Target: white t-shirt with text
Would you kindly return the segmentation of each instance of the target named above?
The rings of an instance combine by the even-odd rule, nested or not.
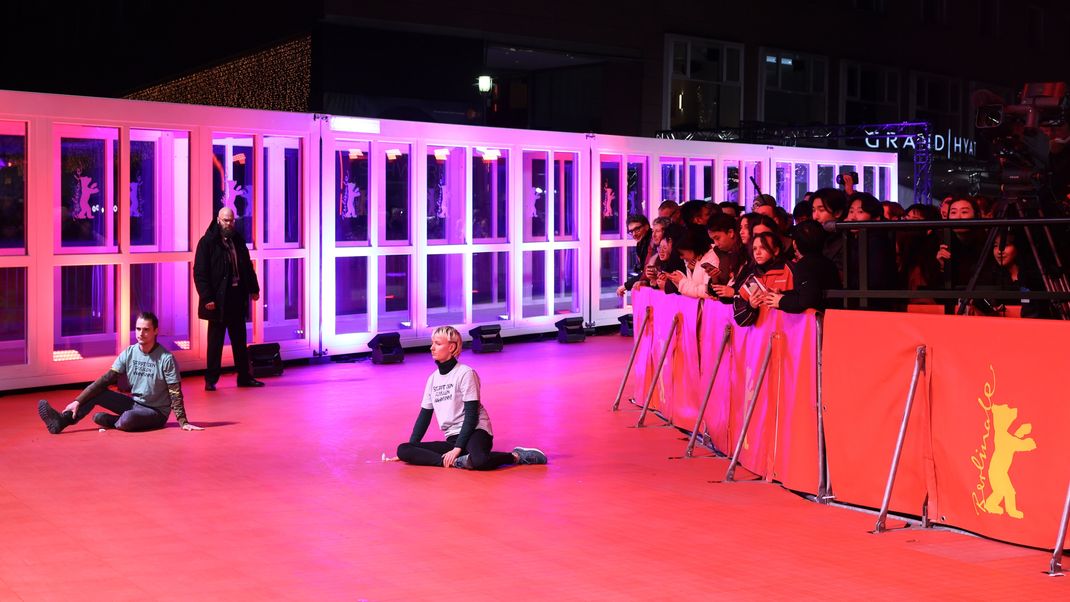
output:
[[[428,378],[421,407],[433,410],[441,429],[447,438],[460,433],[464,419],[464,401],[480,401],[480,382],[477,373],[469,366],[459,363],[449,372],[443,375],[436,369]],[[491,424],[486,409],[480,403],[478,428],[492,435]]]

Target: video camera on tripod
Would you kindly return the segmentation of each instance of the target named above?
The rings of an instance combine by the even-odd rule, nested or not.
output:
[[[1066,82],[1026,83],[1017,104],[1002,104],[1002,99],[989,91],[979,90],[972,99],[977,108],[976,125],[979,139],[978,156],[984,156],[986,148],[990,164],[977,183],[978,193],[995,201],[994,217],[998,219],[1058,216],[1065,214],[1064,200],[1070,180],[1070,147],[1064,148],[1070,140],[1068,125],[1070,103]],[[1059,248],[1047,224],[1038,227],[1043,236],[1035,236],[1031,226],[1021,227],[1040,272],[1047,292],[1070,292]],[[966,291],[973,291],[985,264],[990,259],[998,228],[992,228]],[[1062,319],[1070,319],[1070,304],[1061,301],[1054,306]],[[968,298],[959,301],[956,313],[964,313]],[[1001,246],[1008,237],[1001,236]]]

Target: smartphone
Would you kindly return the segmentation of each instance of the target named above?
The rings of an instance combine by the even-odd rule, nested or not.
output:
[[[711,270],[715,269],[715,266],[707,262],[704,262],[700,264],[700,268],[701,267],[706,270]]]

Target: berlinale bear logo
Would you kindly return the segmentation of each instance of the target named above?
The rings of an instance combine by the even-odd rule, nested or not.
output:
[[[1018,415],[1018,409],[1004,404],[995,404],[992,400],[995,393],[995,370],[990,366],[992,373],[992,382],[986,382],[984,388],[984,398],[978,397],[978,404],[986,413],[985,431],[980,448],[976,449],[971,461],[979,473],[979,480],[972,497],[976,515],[982,512],[995,515],[1005,515],[1020,520],[1025,514],[1017,508],[1016,491],[1011,481],[1009,473],[1015,454],[1036,449],[1037,445],[1034,439],[1028,436],[1033,428],[1030,423],[1021,424],[1012,434],[1010,430]],[[986,482],[992,491],[985,497]]]

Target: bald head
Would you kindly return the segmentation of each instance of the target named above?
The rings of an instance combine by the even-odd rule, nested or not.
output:
[[[217,222],[221,230],[222,235],[229,238],[233,234],[235,221],[235,215],[233,211],[230,207],[224,206],[218,211],[217,218]]]

